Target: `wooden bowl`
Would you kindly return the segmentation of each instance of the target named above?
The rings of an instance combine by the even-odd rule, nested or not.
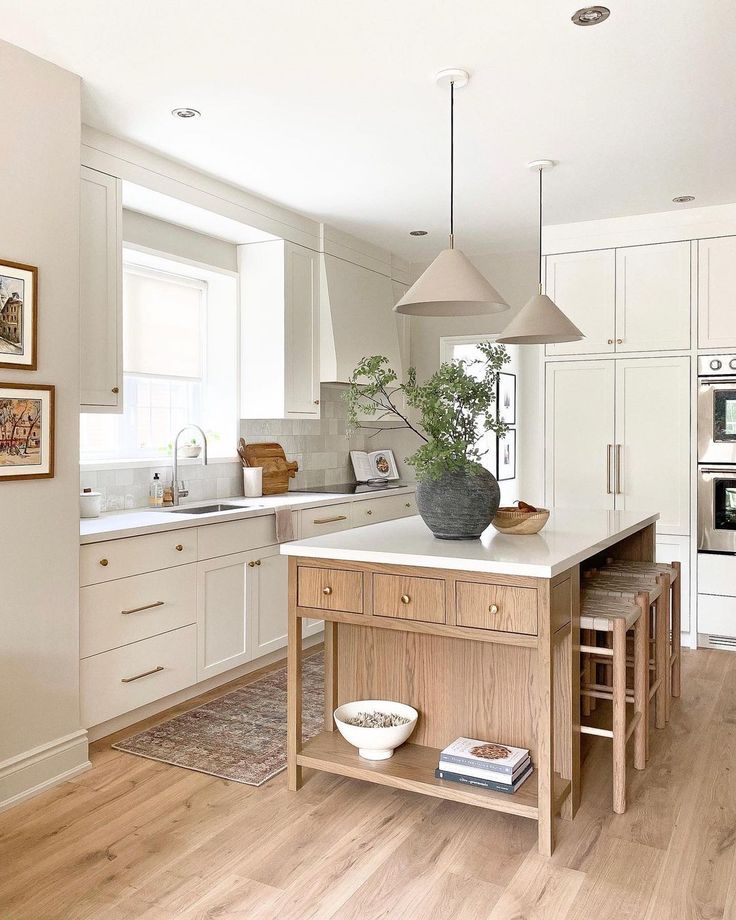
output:
[[[517,535],[531,535],[540,532],[547,522],[550,514],[549,510],[541,509],[531,512],[521,510],[515,507],[500,507],[492,521],[492,525],[501,533]]]

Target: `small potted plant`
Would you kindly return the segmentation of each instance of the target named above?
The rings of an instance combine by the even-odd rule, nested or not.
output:
[[[479,345],[480,359],[446,362],[423,384],[417,384],[415,368],[409,368],[406,383],[401,383],[385,356],[373,356],[362,360],[351,376],[345,397],[348,405],[348,424],[351,431],[360,426],[360,417],[374,417],[369,427],[381,430],[398,427],[412,429],[421,441],[420,447],[405,461],[415,468],[417,479],[417,505],[420,514],[435,536],[444,539],[475,539],[488,527],[499,505],[500,491],[496,477],[479,462],[489,449],[483,446],[487,433],[504,436],[509,426],[497,419],[495,409],[498,372],[509,359],[505,348],[487,342]],[[402,393],[408,408],[401,406]]]
[[[179,453],[181,457],[189,459],[196,459],[200,455],[202,448],[195,438],[191,438],[179,447]]]

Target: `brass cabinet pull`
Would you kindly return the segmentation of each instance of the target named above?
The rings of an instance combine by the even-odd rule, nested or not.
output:
[[[615,479],[615,494],[623,494],[621,484],[623,464],[623,450],[622,445],[618,444],[616,446]]]
[[[253,561],[249,561],[248,564],[248,566],[252,568],[253,567],[255,566],[255,562]]]
[[[139,612],[159,607],[164,605],[166,603],[160,600],[155,602],[145,605],[134,608],[124,609],[120,611],[122,615],[128,615]]]
[[[313,524],[325,524],[347,520],[347,516],[343,515],[339,515],[331,517],[318,519],[313,519]]]
[[[410,603],[411,602],[411,598],[410,596],[406,594],[402,594],[400,598],[401,603],[406,605]]]
[[[493,603],[489,605],[489,612],[493,615],[497,614],[499,611],[499,606],[494,603]]]
[[[411,507],[411,503],[410,502],[406,502],[405,505],[406,508],[410,508]]]
[[[606,452],[607,461],[606,476],[606,494],[612,494],[611,483],[611,455],[613,448],[613,444],[608,444]]]
[[[179,552],[183,551],[183,545],[181,544],[177,544],[175,547],[176,551],[180,551]]]
[[[330,586],[326,586],[322,589],[322,593],[325,595],[331,595],[333,591],[332,587]]]
[[[611,338],[610,337],[607,341],[607,344],[614,344],[614,340]]]
[[[112,388],[111,392],[114,394],[118,394],[119,392],[119,387],[116,386]]]
[[[316,400],[314,400],[314,404],[317,405],[321,404],[319,399]]]
[[[372,515],[372,510],[371,511],[370,509],[366,511],[367,516],[368,515]]]
[[[100,565],[104,567],[108,566],[109,562],[107,558],[104,558],[99,561]]]
[[[121,679],[121,682],[126,683],[132,682],[142,678],[164,670],[164,666],[157,666],[157,667],[137,675],[130,677]]]
[[[261,564],[261,560],[259,559],[255,561],[255,565],[258,566],[262,565]]]
[[[623,339],[619,338],[616,340],[616,344],[623,344]]]

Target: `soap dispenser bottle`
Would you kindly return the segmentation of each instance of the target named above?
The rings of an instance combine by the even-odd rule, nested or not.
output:
[[[155,473],[149,489],[149,505],[152,507],[163,507],[163,495],[164,489],[158,473]]]

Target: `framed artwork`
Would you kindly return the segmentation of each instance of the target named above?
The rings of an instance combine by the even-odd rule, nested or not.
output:
[[[511,373],[503,372],[499,372],[498,376],[497,395],[497,419],[510,425],[516,424],[516,375]]]
[[[54,386],[48,385],[9,383],[0,383],[0,480],[20,480],[38,478],[52,478],[54,474]]]
[[[505,436],[498,438],[497,443],[497,471],[496,478],[500,481],[511,480],[515,478],[516,474],[516,429],[509,429]]]
[[[37,313],[38,291],[38,269],[33,266],[0,260],[0,371],[3,367],[18,369],[35,370],[37,366]]]

